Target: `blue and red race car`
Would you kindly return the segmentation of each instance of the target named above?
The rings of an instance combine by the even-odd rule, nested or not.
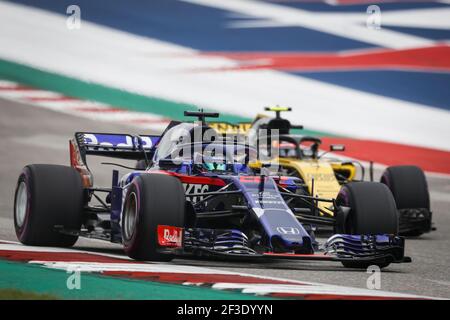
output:
[[[258,156],[258,151],[239,139],[224,137],[206,124],[205,117],[218,117],[218,113],[184,112],[198,118],[194,123],[172,121],[161,136],[78,132],[70,142],[71,166],[49,165],[27,165],[19,177],[15,195],[14,219],[17,238],[26,245],[49,246],[73,246],[79,236],[95,238],[122,244],[127,255],[138,260],[168,261],[176,257],[205,256],[218,259],[239,259],[243,260],[286,259],[340,261],[347,267],[365,268],[370,265],[386,266],[391,263],[410,262],[410,258],[404,256],[404,239],[398,236],[398,218],[394,198],[386,185],[374,182],[346,183],[337,199],[317,198],[295,192],[300,187],[298,178],[265,174],[264,168],[256,172],[248,164]],[[112,185],[107,187],[94,187],[92,174],[87,164],[87,157],[93,155],[144,161],[145,168],[132,170],[120,178],[117,170],[112,170]],[[335,234],[323,243],[318,243],[314,233],[315,225],[332,225]],[[328,208],[334,212],[333,220],[307,214],[308,207],[314,210],[321,203],[328,203]]]

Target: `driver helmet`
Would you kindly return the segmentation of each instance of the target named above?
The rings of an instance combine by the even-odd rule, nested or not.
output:
[[[194,163],[201,165],[202,169],[206,171],[226,171],[227,165],[226,167],[226,162],[223,158],[211,156],[204,155],[200,153],[195,153],[194,158]]]

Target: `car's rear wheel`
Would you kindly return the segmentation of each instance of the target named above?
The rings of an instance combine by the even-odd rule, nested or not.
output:
[[[381,182],[389,187],[394,197],[397,208],[400,213],[400,229],[402,235],[417,236],[431,228],[431,221],[430,204],[428,186],[424,173],[421,168],[414,166],[391,166],[386,169],[381,178]],[[425,211],[420,214],[424,215],[423,219],[415,220],[408,219],[406,209],[420,209]],[[406,231],[402,231],[404,225]],[[429,221],[424,223],[424,219]]]
[[[336,200],[338,206],[350,207],[350,211],[345,224],[345,230],[339,230],[347,234],[370,235],[379,235],[381,234],[398,235],[398,215],[394,199],[390,191],[384,184],[371,182],[353,182],[342,186],[340,191]],[[378,263],[370,263],[355,261],[343,262],[344,266],[354,268],[367,268],[370,264],[375,264],[381,267],[385,267],[391,263],[387,261],[382,261]]]
[[[81,178],[78,172],[71,167],[56,165],[38,165],[26,165],[19,177],[15,193],[14,214],[14,221],[16,234],[20,242],[27,245],[46,246],[58,246],[65,247],[72,246],[77,240],[79,236],[60,233],[61,229],[75,231],[80,229],[82,222],[82,213],[84,196]]]
[[[144,174],[134,179],[127,192],[122,218],[122,235],[125,252],[132,258],[138,260],[165,261],[169,261],[173,259],[173,255],[159,252],[157,229],[158,225],[164,225],[176,227],[184,227],[185,217],[185,196],[184,189],[180,181],[176,178],[171,176],[160,174]]]

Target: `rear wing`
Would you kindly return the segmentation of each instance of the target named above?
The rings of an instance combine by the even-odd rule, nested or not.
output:
[[[80,172],[85,187],[92,187],[93,183],[93,178],[88,168],[86,158],[87,155],[93,155],[132,160],[140,160],[145,159],[144,153],[145,151],[147,158],[151,159],[161,138],[159,135],[137,135],[123,134],[103,133],[81,132],[76,132],[74,138],[70,140],[70,154],[71,166]]]
[[[75,135],[75,140],[81,152],[87,155],[96,155],[116,158],[138,160],[144,158],[143,153],[143,149],[150,156],[154,151],[156,146],[160,139],[160,135],[139,135],[135,136],[128,134],[95,133],[78,132]]]

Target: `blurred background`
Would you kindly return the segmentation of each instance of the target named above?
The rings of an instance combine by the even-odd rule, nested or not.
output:
[[[78,131],[154,134],[162,131],[171,119],[183,120],[183,111],[203,108],[221,112],[220,120],[232,122],[250,121],[267,106],[277,105],[291,107],[292,111],[284,114],[292,123],[305,126],[302,133],[322,137],[324,150],[331,143],[342,143],[347,146],[343,156],[359,160],[367,166],[369,160],[375,161],[375,178],[377,182],[385,165],[416,164],[426,171],[436,232],[407,240],[407,255],[413,257],[414,263],[390,267],[383,275],[383,289],[450,298],[449,268],[450,256],[444,254],[450,246],[450,40],[450,1],[282,0],[147,0],[0,0],[0,239],[16,241],[13,220],[13,198],[18,176],[24,166],[32,163],[69,164],[69,139]],[[299,280],[366,288],[367,273],[344,269],[331,264],[322,266],[317,263],[257,265],[209,263],[212,268]],[[106,159],[91,157],[89,164],[94,173],[96,186],[110,186],[112,167],[100,164]],[[122,255],[120,247],[83,239],[76,244],[80,250],[110,250]],[[177,264],[205,266],[205,261],[182,261]]]
[[[347,144],[347,156],[388,165],[414,163],[430,172],[450,174],[450,1],[282,0],[253,1],[237,0],[218,1],[196,0],[113,0],[16,0],[0,2],[0,97],[93,120],[110,122],[109,131],[116,131],[115,124],[123,124],[149,131],[161,131],[170,119],[182,119],[182,110],[200,107],[221,112],[223,121],[248,121],[263,111],[263,106],[280,105],[292,107],[293,111],[286,115],[294,124],[304,124],[306,133],[324,137],[325,143],[339,142]],[[5,121],[12,117],[3,107],[0,114]],[[29,116],[29,126],[40,126]],[[52,112],[47,117],[56,117]]]

